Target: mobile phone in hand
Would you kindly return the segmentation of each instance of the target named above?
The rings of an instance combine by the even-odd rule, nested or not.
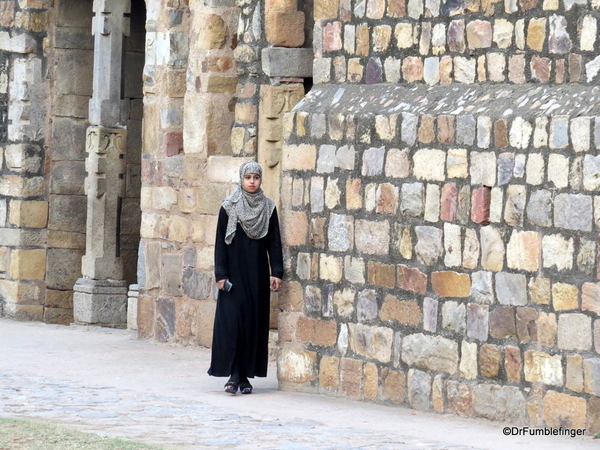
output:
[[[226,280],[224,284],[224,290],[229,292],[231,289],[233,285],[232,284],[229,280]]]

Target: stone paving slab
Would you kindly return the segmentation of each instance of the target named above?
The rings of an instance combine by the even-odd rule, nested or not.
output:
[[[454,416],[427,414],[400,407],[392,407],[323,396],[278,391],[274,366],[268,378],[255,380],[255,393],[249,396],[225,394],[222,390],[224,379],[208,377],[205,373],[210,359],[209,349],[188,348],[139,340],[130,331],[81,327],[65,327],[35,323],[21,323],[0,319],[0,416],[48,420],[71,426],[80,430],[115,437],[127,438],[179,449],[231,448],[236,449],[387,449],[394,450],[417,449],[496,449],[543,448],[548,449],[597,448],[597,441],[556,437],[507,437],[502,434],[503,425],[479,420],[465,420]]]

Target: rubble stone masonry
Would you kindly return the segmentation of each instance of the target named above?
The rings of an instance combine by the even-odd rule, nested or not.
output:
[[[538,426],[585,428],[591,433],[600,431],[600,271],[598,246],[600,226],[600,117],[598,76],[597,3],[565,1],[443,2],[432,0],[317,1],[316,10],[328,9],[315,24],[314,88],[285,119],[282,167],[283,239],[289,252],[288,277],[281,305],[279,375],[282,388],[344,396],[385,403],[406,404],[416,409]]]

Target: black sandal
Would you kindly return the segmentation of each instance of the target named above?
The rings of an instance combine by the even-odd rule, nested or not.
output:
[[[239,386],[241,394],[251,394],[253,389],[252,385],[248,382],[244,382],[239,385]]]
[[[225,387],[225,392],[232,394],[236,394],[239,386],[238,383],[229,381],[225,384],[224,389]]]

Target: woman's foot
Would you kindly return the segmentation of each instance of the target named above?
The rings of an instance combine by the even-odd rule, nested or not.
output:
[[[239,387],[242,394],[251,394],[253,389],[252,385],[251,385],[247,379],[246,380],[240,383]]]
[[[225,385],[224,388],[225,388],[225,392],[232,394],[236,394],[239,386],[237,382],[228,381]]]

